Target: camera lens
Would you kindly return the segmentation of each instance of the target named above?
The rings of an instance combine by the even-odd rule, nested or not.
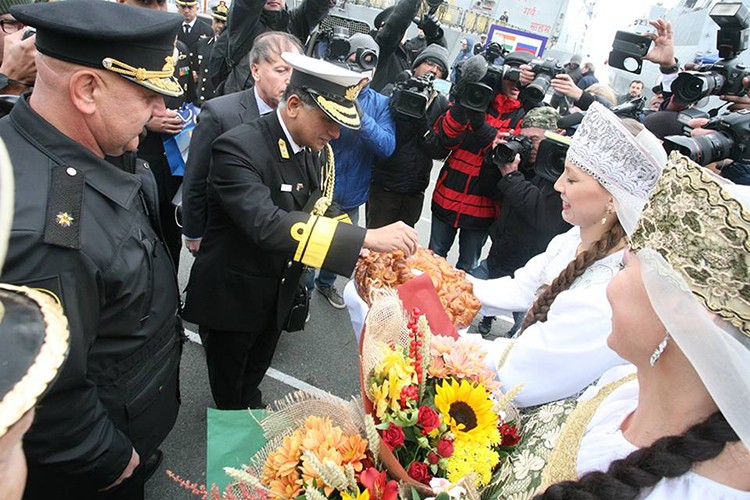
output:
[[[479,83],[470,83],[465,85],[460,94],[461,105],[470,110],[485,112],[494,94],[493,89],[486,85]]]
[[[378,57],[376,53],[372,50],[368,49],[358,49],[357,60],[358,66],[364,70],[370,70],[376,67],[378,61]]]
[[[718,132],[706,135],[693,137],[675,136],[667,136],[664,140],[664,146],[668,153],[675,150],[701,165],[706,165],[710,163],[730,157],[731,152],[734,146],[734,141],[729,134],[722,132]]]
[[[703,73],[693,72],[682,72],[675,80],[671,86],[672,91],[677,98],[683,102],[695,102],[709,95],[718,94],[724,85],[725,81],[724,77],[720,74],[715,72],[707,72]]]
[[[541,102],[544,98],[550,86],[550,82],[551,80],[549,76],[545,74],[540,74],[524,89],[524,99],[525,99],[531,102]]]

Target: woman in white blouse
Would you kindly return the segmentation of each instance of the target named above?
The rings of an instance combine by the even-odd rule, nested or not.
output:
[[[625,255],[625,269],[614,278],[606,291],[614,311],[608,345],[637,368],[637,378],[608,385],[586,403],[580,403],[565,424],[545,469],[543,485],[553,484],[541,498],[750,499],[750,316],[750,188],[729,183],[683,157],[672,156],[631,240],[631,251]],[[612,378],[608,372],[597,386],[601,387]],[[566,458],[557,450],[570,450]],[[580,477],[577,481],[560,481]]]
[[[587,113],[573,138],[567,157],[565,171],[555,185],[563,200],[563,218],[576,227],[552,240],[544,253],[533,258],[513,276],[490,280],[473,280],[475,293],[482,303],[483,314],[492,316],[530,309],[516,338],[484,342],[488,351],[488,358],[507,390],[523,384],[515,402],[521,407],[537,405],[573,396],[595,381],[608,369],[625,362],[605,345],[610,329],[611,310],[605,296],[606,286],[621,267],[627,232],[633,228],[667,157],[658,140],[634,121],[623,122],[603,106],[594,103]]]

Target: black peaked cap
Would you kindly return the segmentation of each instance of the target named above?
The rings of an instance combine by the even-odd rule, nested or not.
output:
[[[161,94],[176,96],[181,94],[181,89],[173,76],[153,73],[164,73],[175,63],[171,60],[174,50],[176,34],[184,19],[178,14],[168,13],[100,0],[67,0],[58,2],[18,5],[11,8],[12,15],[22,23],[37,28],[36,47],[39,52],[53,58],[80,65],[101,69],[109,69],[132,81]],[[120,70],[128,67],[133,70],[124,74]]]

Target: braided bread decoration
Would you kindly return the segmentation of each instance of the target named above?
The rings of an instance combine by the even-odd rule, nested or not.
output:
[[[370,305],[370,292],[374,289],[387,287],[394,288],[416,276],[415,271],[428,274],[431,279],[446,313],[455,326],[460,329],[468,327],[481,307],[480,302],[473,293],[473,285],[467,280],[465,271],[455,269],[443,258],[434,254],[431,250],[419,248],[416,253],[407,258],[402,251],[384,252],[370,252],[367,256],[360,259],[355,269],[355,280],[359,296]]]

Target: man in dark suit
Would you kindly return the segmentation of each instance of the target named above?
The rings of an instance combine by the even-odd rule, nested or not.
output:
[[[205,40],[214,36],[213,30],[208,24],[198,17],[198,4],[197,0],[174,0],[179,13],[183,15],[184,21],[177,36],[178,40],[186,45],[188,49],[189,73],[190,76],[191,88],[187,95],[190,102],[197,98],[196,85],[196,79],[192,76],[198,73],[199,69],[199,63],[197,55],[198,41]]]
[[[204,104],[198,119],[198,123],[192,135],[183,183],[183,232],[187,249],[194,254],[199,250],[201,239],[206,228],[207,212],[207,194],[206,189],[212,144],[217,137],[238,125],[249,122],[276,109],[291,76],[292,67],[281,58],[281,52],[291,52],[302,53],[302,48],[296,38],[285,32],[266,32],[258,37],[250,54],[251,68],[256,84],[252,87],[244,91],[219,97]]]
[[[349,276],[363,247],[378,251],[403,250],[408,256],[417,249],[417,233],[401,222],[380,229],[368,230],[346,223],[345,219],[328,217],[335,183],[334,161],[328,141],[339,136],[339,127],[359,128],[361,119],[356,102],[357,95],[368,80],[360,74],[299,54],[286,53],[282,56],[295,70],[277,110],[249,123],[235,127],[214,141],[208,187],[209,215],[206,232],[191,272],[184,317],[200,325],[203,331],[210,385],[218,408],[237,409],[262,406],[259,385],[270,363],[282,329],[293,331],[304,328],[306,287],[299,282],[304,266],[318,267]]]

